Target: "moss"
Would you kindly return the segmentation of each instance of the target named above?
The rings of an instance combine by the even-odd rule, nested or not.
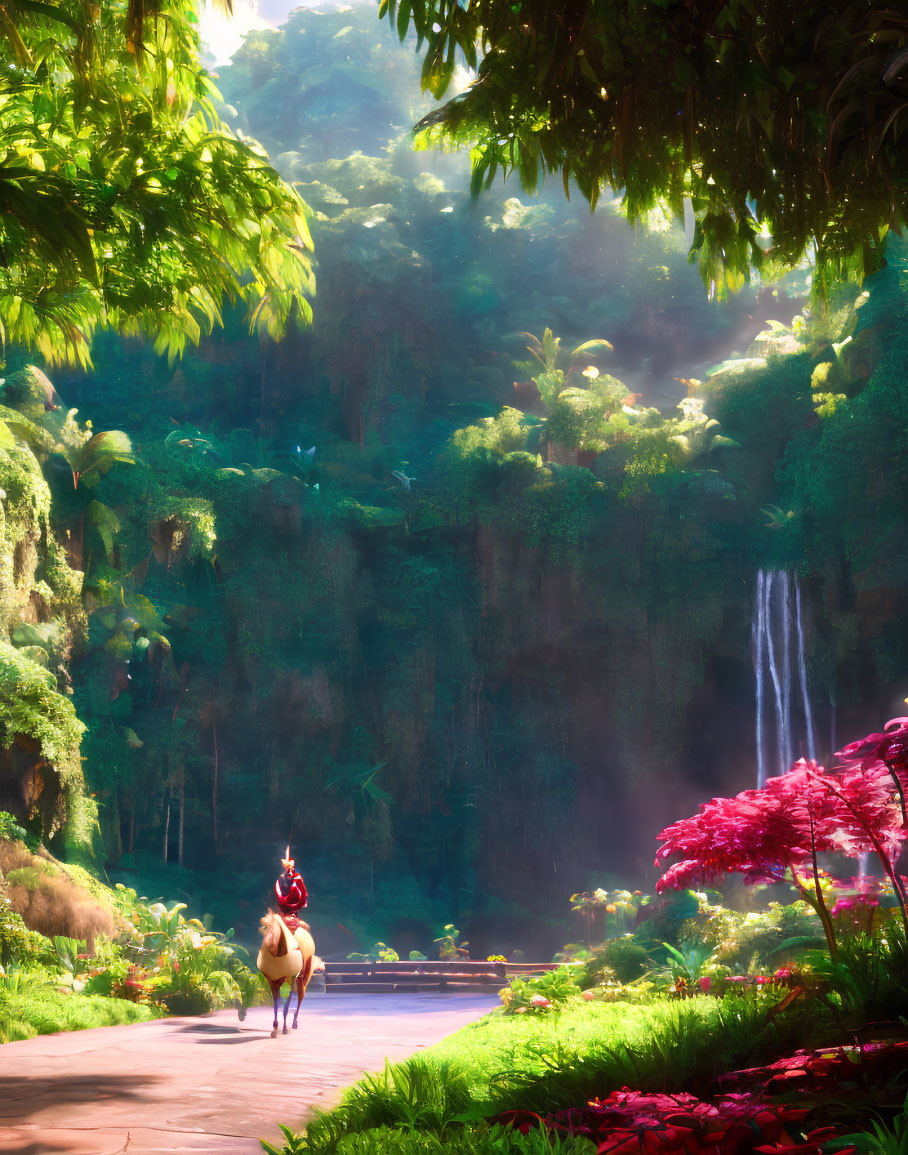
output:
[[[0,502],[0,624],[9,628],[13,622],[24,617],[30,605],[35,570],[39,560],[39,549],[46,538],[46,530],[50,509],[50,493],[37,460],[27,445],[17,441],[11,445],[0,448],[0,488],[3,492]]]
[[[78,742],[82,727],[76,718],[72,704],[62,695],[57,694],[55,681],[49,673],[7,643],[0,642],[0,735],[4,745],[10,746],[18,734],[24,734],[40,742],[46,756],[52,759],[65,756],[73,742]]]
[[[23,886],[30,891],[35,891],[41,887],[45,870],[34,867],[24,867],[7,871],[6,880],[10,885],[18,885]]]

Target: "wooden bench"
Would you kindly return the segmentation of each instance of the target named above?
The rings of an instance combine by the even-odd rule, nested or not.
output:
[[[360,993],[389,993],[411,991],[501,990],[513,977],[537,975],[557,969],[558,963],[510,963],[458,960],[424,961],[374,962],[325,962],[325,989],[327,994]]]

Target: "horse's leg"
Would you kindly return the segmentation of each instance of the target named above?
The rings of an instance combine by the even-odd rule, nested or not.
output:
[[[295,1012],[292,1023],[292,1029],[298,1029],[298,1019],[301,1003],[304,993],[302,973],[296,978],[295,982],[297,997],[297,1003]]]
[[[287,1019],[290,1001],[292,997],[294,989],[294,980],[289,980],[288,992],[284,1003],[283,1014],[283,1035],[288,1033]]]
[[[280,992],[282,981],[268,979],[273,997],[274,1012],[273,1028],[271,1034],[272,1039],[277,1037],[278,1029],[278,1012],[280,1000]]]
[[[301,1003],[305,995],[305,991],[311,976],[311,971],[313,963],[312,957],[304,961],[304,966],[296,980],[297,994],[298,998],[296,1010],[292,1024],[293,1029],[297,1029],[298,1025],[298,1019]]]

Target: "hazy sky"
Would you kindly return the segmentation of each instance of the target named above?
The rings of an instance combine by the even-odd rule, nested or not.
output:
[[[201,34],[207,50],[205,63],[217,66],[229,63],[231,55],[240,47],[244,35],[253,29],[274,28],[285,22],[289,13],[297,7],[314,8],[323,11],[332,11],[340,8],[358,6],[371,0],[262,0],[233,0],[233,17],[226,19],[206,4],[202,8],[200,23]]]

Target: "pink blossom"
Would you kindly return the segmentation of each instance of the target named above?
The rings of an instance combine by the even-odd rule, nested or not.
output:
[[[882,733],[873,733],[857,741],[850,743],[835,754],[837,758],[850,765],[859,764],[863,771],[880,762],[889,762],[902,776],[908,768],[908,717],[898,717],[887,722]]]
[[[872,850],[881,850],[891,863],[897,857],[906,834],[898,808],[894,805],[891,778],[882,764],[864,770],[848,767],[833,775],[815,762],[800,759],[786,775],[770,778],[761,790],[746,790],[731,798],[715,798],[699,807],[698,814],[678,821],[662,830],[658,837],[663,844],[657,853],[656,864],[662,866],[667,858],[679,856],[682,860],[667,869],[655,886],[659,893],[667,888],[680,889],[735,873],[743,874],[747,883],[777,882],[811,865],[813,852],[836,852],[854,856]]]

